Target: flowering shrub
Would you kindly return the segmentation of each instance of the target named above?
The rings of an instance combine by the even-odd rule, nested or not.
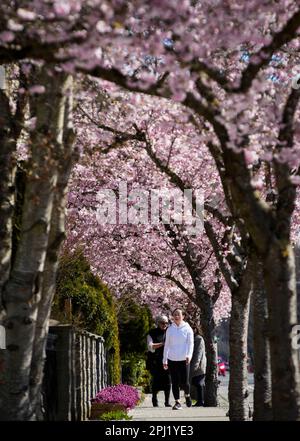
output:
[[[136,406],[140,398],[139,394],[137,389],[131,386],[123,384],[118,385],[104,388],[104,389],[97,393],[96,397],[92,399],[92,403],[116,403],[124,405],[127,409],[131,409]]]

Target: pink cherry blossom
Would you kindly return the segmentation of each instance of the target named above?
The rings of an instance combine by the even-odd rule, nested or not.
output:
[[[37,14],[34,12],[23,8],[19,8],[17,11],[17,13],[18,17],[25,21],[32,21],[36,19],[37,18]]]
[[[4,31],[0,33],[0,40],[5,43],[9,43],[13,41],[15,37],[14,33],[10,31]]]
[[[32,94],[41,94],[45,93],[45,87],[42,85],[34,85],[29,88],[29,93]]]
[[[60,17],[64,17],[71,13],[71,6],[68,0],[56,0],[53,7],[56,15]]]

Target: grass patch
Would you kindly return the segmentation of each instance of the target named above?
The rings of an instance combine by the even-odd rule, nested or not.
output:
[[[112,411],[105,413],[104,413],[98,418],[101,420],[107,421],[114,420],[131,420],[133,416],[129,416],[125,411],[117,410],[116,411]]]

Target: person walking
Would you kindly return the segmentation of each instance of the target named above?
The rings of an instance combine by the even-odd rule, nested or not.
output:
[[[176,308],[172,313],[174,323],[167,329],[163,355],[163,366],[165,370],[169,369],[172,385],[172,391],[174,396],[175,402],[172,410],[178,410],[182,409],[180,401],[180,385],[184,388],[187,407],[191,407],[192,403],[190,395],[190,385],[189,378],[190,362],[192,357],[194,344],[193,332],[189,324],[184,319],[184,314],[181,308]]]
[[[164,315],[160,315],[156,317],[157,328],[150,330],[150,331],[147,337],[147,341],[148,353],[146,366],[152,376],[152,403],[154,407],[158,407],[158,402],[157,395],[160,390],[164,390],[165,400],[165,407],[171,407],[169,401],[171,388],[169,372],[163,369],[163,352],[166,333],[169,323],[168,318]]]
[[[192,327],[194,334],[194,349],[190,365],[190,383],[196,387],[197,395],[197,402],[192,406],[204,406],[205,377],[207,360],[206,361],[205,343],[203,338],[201,334],[201,330],[200,326],[194,325]]]

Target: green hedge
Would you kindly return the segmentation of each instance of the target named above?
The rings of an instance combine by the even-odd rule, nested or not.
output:
[[[149,392],[151,377],[145,366],[145,356],[147,351],[146,338],[149,331],[153,326],[153,321],[151,311],[147,305],[138,304],[134,298],[126,294],[118,300],[118,310],[119,308],[118,319],[121,349],[122,379],[123,383],[138,387],[143,387],[145,392]]]
[[[125,354],[122,357],[122,383],[128,384],[137,387],[142,387],[144,392],[146,393],[150,392],[151,376],[148,370],[146,370],[146,366],[145,359],[144,355],[139,354],[135,353]]]
[[[108,372],[111,385],[120,383],[120,350],[118,330],[118,325],[114,300],[107,286],[97,277],[91,272],[89,263],[83,254],[82,250],[78,250],[72,254],[66,253],[61,256],[58,270],[56,294],[54,300],[51,317],[58,320],[63,323],[71,323],[77,327],[96,334],[103,336],[105,340],[105,346],[108,352]],[[71,302],[71,307],[67,305]]]
[[[147,305],[138,304],[134,298],[124,294],[118,301],[118,307],[119,311],[118,315],[118,319],[120,338],[120,345],[121,355],[131,353],[144,354],[147,348],[146,343],[146,337],[153,325],[152,313]]]

